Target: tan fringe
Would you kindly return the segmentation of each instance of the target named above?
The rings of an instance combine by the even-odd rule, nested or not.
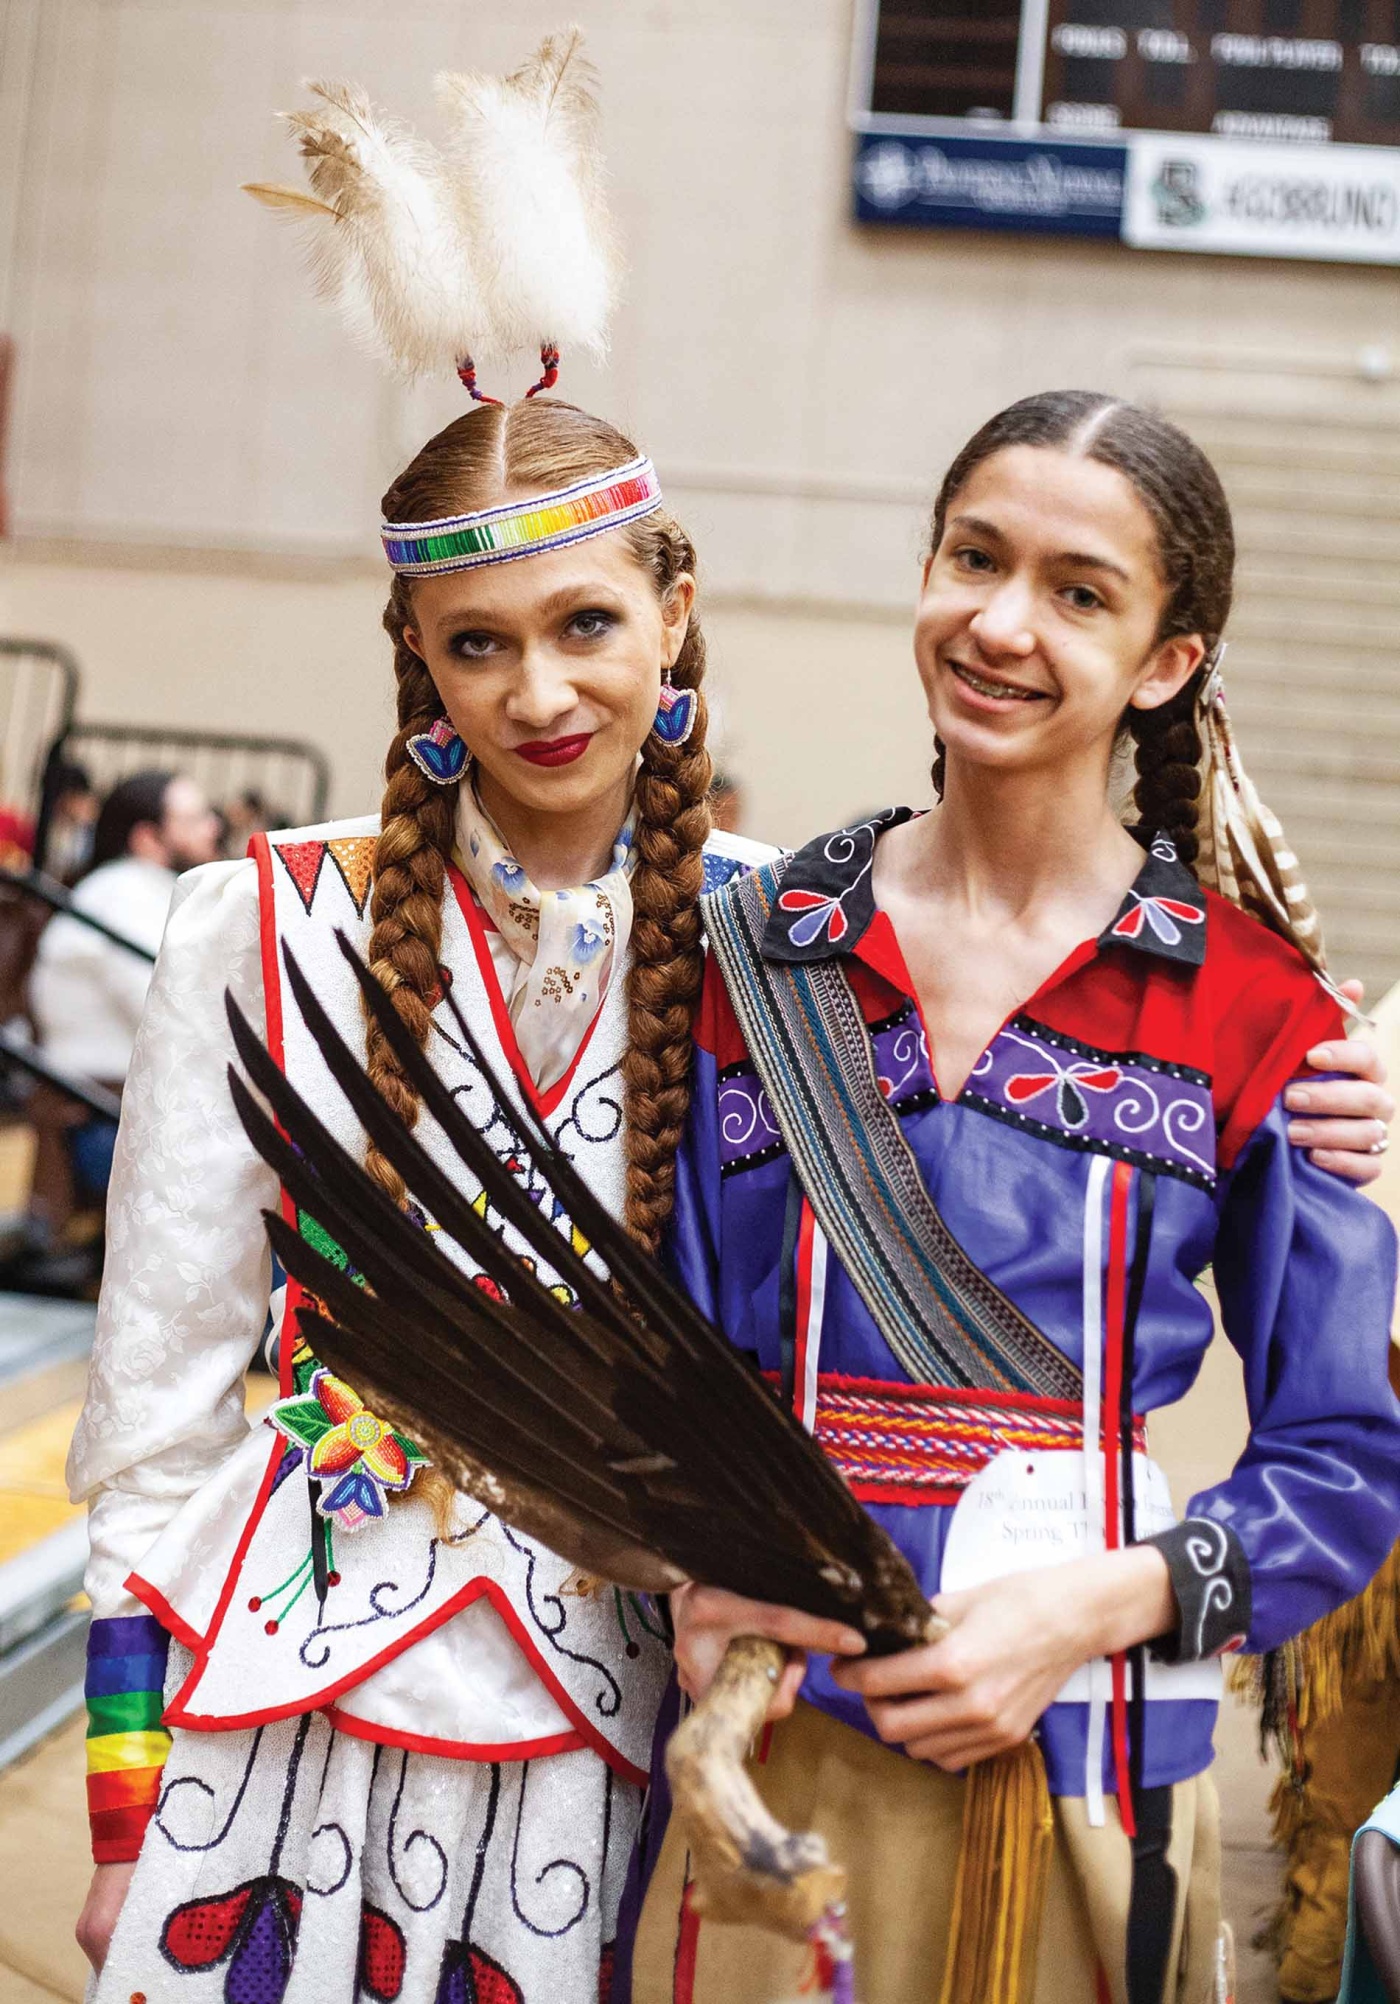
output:
[[[1276,1818],[1285,1813],[1281,1795],[1285,1787],[1296,1797],[1303,1781],[1299,1734],[1341,1712],[1348,1688],[1378,1684],[1400,1676],[1400,1546],[1395,1545],[1367,1589],[1268,1657],[1242,1657],[1232,1666],[1228,1682],[1232,1693],[1262,1709],[1261,1748],[1266,1758],[1273,1747],[1283,1764],[1284,1776],[1274,1802]],[[1279,1832],[1279,1842],[1292,1842]]]
[[[1347,1684],[1375,1684],[1400,1676],[1400,1547],[1394,1547],[1371,1583],[1362,1593],[1312,1627],[1297,1639],[1299,1666],[1298,1721],[1300,1728],[1322,1722],[1341,1710]]]
[[[1049,1878],[1053,1841],[1053,1814],[1043,1756],[1037,1743],[1029,1741],[994,1760],[975,1764],[968,1775],[961,1842],[951,1913],[951,1929],[940,2004],[1029,2004],[1035,1987],[1038,1942]]]
[[[1310,1820],[1305,1793],[1289,1775],[1279,1776],[1271,1795],[1269,1803],[1272,1838],[1275,1845],[1290,1855]]]

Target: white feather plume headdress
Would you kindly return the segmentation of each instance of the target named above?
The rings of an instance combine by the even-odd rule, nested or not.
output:
[[[346,84],[311,83],[317,107],[284,115],[305,160],[311,192],[267,183],[244,184],[258,201],[308,228],[317,287],[339,307],[357,337],[392,368],[408,376],[456,371],[476,397],[475,364],[539,348],[546,372],[536,388],[553,386],[561,347],[604,353],[619,264],[615,234],[605,205],[594,78],[577,28],[547,38],[522,66],[506,78],[448,73],[436,78],[435,91],[449,124],[440,148],[378,114],[363,91]]]

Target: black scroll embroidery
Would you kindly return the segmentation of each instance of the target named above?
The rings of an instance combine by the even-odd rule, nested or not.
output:
[[[259,1726],[255,1732],[243,1774],[226,1819],[213,1838],[201,1843],[185,1843],[176,1838],[164,1820],[167,1808],[177,1791],[183,1788],[193,1788],[213,1802],[215,1795],[213,1787],[198,1776],[188,1775],[175,1777],[162,1789],[154,1819],[155,1826],[173,1849],[186,1854],[206,1853],[217,1849],[228,1836],[244,1799],[258,1755],[265,1728]]]
[[[507,1540],[526,1560],[526,1595],[529,1611],[536,1626],[557,1653],[574,1662],[594,1670],[604,1682],[605,1687],[596,1693],[593,1702],[600,1717],[614,1719],[621,1711],[622,1691],[617,1680],[604,1662],[583,1652],[569,1648],[560,1638],[567,1624],[568,1615],[561,1596],[557,1593],[544,1595],[537,1603],[535,1591],[535,1572],[539,1556],[528,1543],[518,1538],[509,1526],[502,1523],[501,1528]],[[542,1606],[555,1610],[554,1621],[547,1621],[541,1611]]]
[[[538,1888],[555,1872],[573,1874],[579,1888],[579,1904],[570,1917],[560,1926],[551,1928],[538,1925],[524,1912],[520,1900],[519,1875],[519,1851],[529,1773],[532,1762],[521,1762],[521,1777],[511,1861],[511,1895],[513,1910],[524,1926],[537,1937],[555,1939],[567,1933],[581,1921],[589,1908],[592,1896],[591,1882],[581,1866],[571,1859],[561,1857],[550,1860],[534,1874],[533,1883]]]
[[[338,1633],[356,1630],[384,1620],[400,1620],[422,1602],[431,1590],[436,1573],[438,1538],[430,1540],[427,1576],[413,1596],[398,1607],[384,1606],[382,1596],[404,1592],[397,1581],[388,1580],[377,1583],[369,1593],[370,1614],[353,1620],[337,1623],[318,1624],[304,1639],[297,1653],[304,1666],[313,1670],[323,1669],[329,1663],[332,1651],[329,1646],[323,1647],[319,1655],[311,1653],[314,1645]]]
[[[620,1095],[602,1090],[608,1082],[620,1076],[623,1065],[618,1061],[586,1083],[574,1098],[568,1118],[559,1125],[555,1136],[557,1145],[564,1150],[565,1138],[572,1129],[580,1142],[591,1146],[605,1145],[615,1140],[622,1127],[623,1107]]]
[[[413,1898],[400,1878],[396,1860],[397,1828],[410,1755],[406,1749],[402,1755],[397,1788],[389,1819],[386,1842],[386,1860],[392,1882],[407,1906],[416,1913],[430,1912],[436,1908],[445,1893],[449,1877],[449,1866],[445,1851],[436,1838],[423,1828],[412,1830],[404,1841],[401,1854],[405,1862],[413,1845],[420,1842],[427,1845],[436,1858],[439,1871],[437,1888],[430,1898],[421,1901]]]

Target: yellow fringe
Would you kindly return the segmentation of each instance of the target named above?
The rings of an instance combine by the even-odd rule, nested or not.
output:
[[[951,1929],[940,2004],[1029,2004],[1035,1985],[1038,1942],[1050,1870],[1054,1824],[1044,1760],[1038,1745],[1032,1740],[994,1760],[973,1765],[967,1780],[961,1841],[951,1914]]]

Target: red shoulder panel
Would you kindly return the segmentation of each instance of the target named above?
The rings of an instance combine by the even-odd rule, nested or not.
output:
[[[694,1039],[698,1048],[713,1057],[720,1068],[746,1060],[747,1047],[730,1002],[721,971],[714,957],[711,953],[706,958],[701,1000],[694,1031]]]
[[[1224,898],[1207,892],[1210,934],[1205,974],[1212,1009],[1215,1048],[1214,1093],[1220,1134],[1219,1157],[1222,1168],[1230,1167],[1287,1082],[1303,1068],[1307,1051],[1318,1042],[1344,1033],[1342,1011],[1295,949]]]

